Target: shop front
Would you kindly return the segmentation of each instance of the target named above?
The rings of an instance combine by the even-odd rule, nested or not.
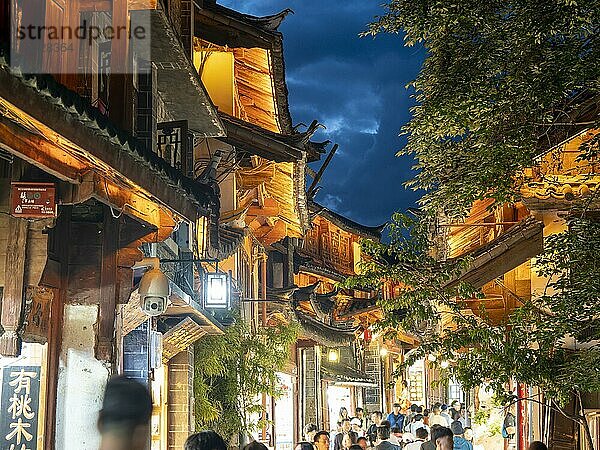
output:
[[[294,376],[284,373],[277,373],[280,384],[282,395],[274,401],[273,405],[274,439],[274,446],[275,450],[292,450],[294,447],[295,436],[294,417],[295,406],[294,395]]]

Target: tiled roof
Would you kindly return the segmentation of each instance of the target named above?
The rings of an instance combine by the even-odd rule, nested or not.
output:
[[[56,81],[50,75],[28,74],[22,73],[19,68],[11,68],[8,64],[6,53],[0,49],[0,96],[40,121],[46,123],[51,119],[60,126],[49,126],[69,139],[69,134],[86,137],[87,142],[74,142],[86,150],[93,149],[101,140],[106,145],[112,147],[117,154],[121,153],[135,160],[141,171],[145,170],[162,181],[165,185],[174,190],[204,211],[218,208],[219,201],[212,186],[202,184],[184,176],[181,171],[173,167],[163,159],[135,139],[132,135],[116,126],[85,99]],[[49,117],[46,113],[52,113],[53,117]],[[79,134],[77,128],[85,132]],[[34,111],[32,105],[36,106]]]

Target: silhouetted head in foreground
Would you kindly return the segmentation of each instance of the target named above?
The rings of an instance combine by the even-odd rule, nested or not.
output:
[[[453,434],[450,428],[444,427],[440,427],[432,430],[431,437],[432,442],[434,442],[437,450],[453,450],[454,443],[453,442]]]
[[[545,444],[540,441],[534,441],[529,445],[528,450],[548,450],[548,448]]]
[[[212,430],[206,430],[193,434],[189,436],[185,443],[184,450],[227,450],[227,446],[225,442],[219,434]]]
[[[136,381],[123,376],[113,377],[107,384],[102,407],[99,414],[98,423],[98,428],[102,436],[100,450],[119,450],[123,449],[134,450],[145,450],[149,441],[150,423],[152,411],[152,403],[150,393],[146,387]]]
[[[256,441],[253,441],[248,444],[244,446],[242,450],[268,450],[268,449],[265,445],[261,443]]]

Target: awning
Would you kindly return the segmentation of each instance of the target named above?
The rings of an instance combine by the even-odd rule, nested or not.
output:
[[[465,281],[478,289],[490,281],[512,270],[543,251],[543,223],[532,217],[528,217],[492,241],[468,254],[472,259],[470,266],[463,274],[447,283],[444,287],[451,287]]]
[[[368,387],[376,387],[377,383],[373,380],[364,372],[340,363],[330,363],[326,361],[321,361],[321,373],[322,379],[337,385]]]
[[[193,181],[128,134],[114,125],[85,99],[55,81],[52,77],[43,75],[25,75],[17,68],[12,70],[8,65],[5,54],[0,50],[0,133],[3,137],[3,148],[64,181],[78,185],[83,181],[84,175],[92,171],[102,178],[105,193],[115,205],[134,217],[139,206],[125,208],[125,204],[132,205],[131,201],[122,198],[125,194],[135,196],[138,203],[143,203],[148,199],[156,201],[190,220],[195,220],[200,215],[208,215],[219,206],[218,197],[211,186]]]

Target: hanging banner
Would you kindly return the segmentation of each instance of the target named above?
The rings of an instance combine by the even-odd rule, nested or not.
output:
[[[19,450],[37,450],[38,411],[39,405],[41,366],[8,366],[3,368],[0,422],[0,440],[2,449]]]

